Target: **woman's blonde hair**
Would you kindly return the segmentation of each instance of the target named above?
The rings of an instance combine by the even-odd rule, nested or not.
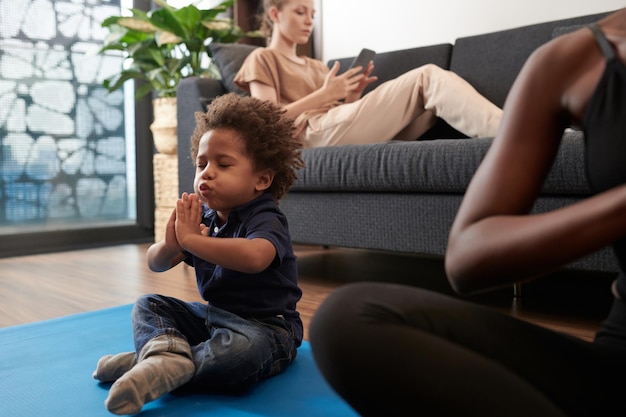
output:
[[[273,28],[273,23],[269,16],[269,10],[271,7],[275,7],[279,10],[282,10],[283,6],[290,0],[263,0],[263,9],[260,15],[260,31],[269,38],[272,34]]]

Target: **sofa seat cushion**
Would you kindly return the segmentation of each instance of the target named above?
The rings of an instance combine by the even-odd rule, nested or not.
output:
[[[464,193],[471,179],[493,141],[490,137],[481,139],[443,139],[405,142],[395,141],[385,143],[365,145],[353,145],[305,149],[302,156],[307,166],[299,172],[299,177],[290,192],[316,191],[337,192],[393,192]],[[556,161],[544,185],[543,194],[561,194],[588,195],[590,191],[585,177],[584,166],[584,144],[581,132],[568,132],[564,136]]]

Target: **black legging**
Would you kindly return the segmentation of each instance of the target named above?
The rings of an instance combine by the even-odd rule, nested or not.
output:
[[[374,283],[348,284],[333,292],[320,307],[313,319],[310,329],[310,341],[315,360],[327,381],[356,411],[365,416],[538,416],[626,416],[626,403],[622,400],[626,387],[626,348],[615,344],[587,342],[577,338],[552,331],[475,304],[433,292],[408,286]],[[618,308],[626,309],[620,301]]]

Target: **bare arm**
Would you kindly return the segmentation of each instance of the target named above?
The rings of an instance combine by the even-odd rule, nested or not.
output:
[[[326,76],[324,83],[321,87],[308,95],[283,106],[286,111],[286,116],[294,119],[304,112],[310,110],[321,108],[346,98],[351,94],[353,100],[356,93],[359,96],[367,85],[376,80],[375,76],[370,78],[368,73],[357,74],[361,67],[350,69],[340,75],[336,75],[339,70],[339,64],[337,61]],[[275,87],[256,81],[251,81],[249,87],[251,96],[278,104],[278,93]]]
[[[571,118],[579,119],[600,76],[604,63],[589,33],[582,32],[572,37],[576,42],[558,41],[541,48],[530,57],[512,88],[506,103],[502,124],[496,138],[468,188],[450,233],[445,265],[452,285],[458,292],[467,293],[504,285],[549,272],[610,243],[626,234],[626,186],[621,186],[567,207],[547,213],[532,215],[528,214],[531,209],[556,155],[563,130]]]
[[[185,241],[184,245],[185,249],[196,256],[214,264],[218,264],[224,268],[247,273],[257,273],[266,269],[270,266],[276,255],[276,250],[273,244],[265,239],[259,238],[255,239],[237,238],[217,238],[198,235],[190,235]]]

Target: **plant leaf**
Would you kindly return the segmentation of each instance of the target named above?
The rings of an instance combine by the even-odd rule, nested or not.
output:
[[[123,70],[117,75],[111,77],[104,80],[103,85],[109,93],[119,89],[127,81],[133,79],[147,79],[144,74],[138,71],[128,70]]]
[[[156,31],[156,27],[148,20],[145,20],[132,17],[122,17],[117,20],[117,24],[124,27],[138,31],[149,33],[153,33]]]
[[[186,39],[189,35],[187,30],[169,9],[160,9],[153,11],[150,15],[150,20],[154,26],[160,29],[170,32],[183,39]]]
[[[233,19],[223,14],[234,4],[234,0],[227,0],[210,9],[199,9],[195,3],[179,8],[169,5],[166,0],[152,0],[158,7],[148,12],[133,8],[129,10],[133,16],[112,16],[104,20],[102,26],[107,28],[109,32],[99,52],[104,53],[121,52],[124,59],[124,70],[115,76],[108,78],[102,83],[110,92],[120,88],[126,81],[132,79],[144,81],[135,93],[139,98],[153,90],[159,96],[176,96],[176,89],[180,80],[188,76],[210,74],[215,71],[215,66],[210,60],[211,54],[208,47],[211,42],[236,42],[246,34],[234,23]]]

